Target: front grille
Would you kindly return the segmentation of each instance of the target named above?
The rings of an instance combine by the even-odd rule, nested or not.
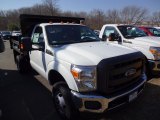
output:
[[[114,88],[116,89],[117,87],[122,85],[122,86],[131,82],[131,81],[135,81],[138,80],[142,72],[143,63],[141,62],[143,62],[140,58],[132,61],[129,61],[114,65],[113,66],[110,70],[109,72],[109,76],[108,87],[110,88]],[[133,75],[129,76],[130,77],[125,76],[126,71],[131,69],[135,69],[136,71],[137,72]]]
[[[138,82],[140,82],[142,81],[139,81],[142,73],[144,61],[144,56],[139,52],[135,52],[137,53],[127,54],[129,55],[124,55],[112,58],[102,60],[98,65],[97,70],[97,87],[99,92],[107,94],[107,95],[114,94],[119,91],[129,87],[130,86],[137,85]],[[135,70],[136,72],[130,75],[126,74],[126,73],[131,70]]]

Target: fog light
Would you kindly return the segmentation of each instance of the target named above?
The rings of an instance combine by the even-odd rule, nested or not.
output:
[[[84,104],[86,109],[97,110],[101,109],[102,106],[100,102],[96,101],[85,101]]]

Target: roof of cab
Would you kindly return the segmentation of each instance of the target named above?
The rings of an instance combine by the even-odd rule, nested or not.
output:
[[[42,26],[55,25],[82,25],[84,24],[71,23],[41,23],[38,25]]]
[[[103,26],[116,26],[114,27],[121,26],[135,26],[131,24],[106,24]]]

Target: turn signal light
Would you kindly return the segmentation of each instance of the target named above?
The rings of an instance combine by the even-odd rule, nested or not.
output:
[[[71,70],[71,72],[74,78],[77,79],[79,78],[79,73],[77,71],[73,70]]]
[[[24,48],[23,44],[20,44],[20,49],[24,49]]]

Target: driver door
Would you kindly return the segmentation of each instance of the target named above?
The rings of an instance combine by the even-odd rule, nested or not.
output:
[[[36,50],[32,50],[30,53],[30,62],[32,67],[40,74],[44,76],[45,74],[46,68],[45,53],[45,44],[43,34],[42,27],[38,26],[35,28],[34,34],[33,32],[31,39],[31,40],[33,44],[32,43],[32,48]],[[43,49],[41,48],[43,47]],[[42,45],[43,43],[43,46]]]

